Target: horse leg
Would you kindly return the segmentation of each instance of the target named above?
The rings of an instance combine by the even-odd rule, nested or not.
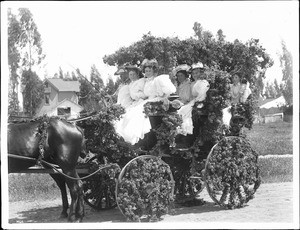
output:
[[[66,179],[66,182],[68,186],[70,191],[71,201],[68,219],[71,222],[81,222],[84,216],[84,208],[83,195],[82,182],[79,180]],[[79,178],[78,174],[77,174],[76,170],[71,170],[73,171],[65,172],[65,173],[70,176],[72,177]]]
[[[68,216],[67,209],[68,211],[69,205],[67,195],[65,179],[64,176],[63,176],[59,174],[51,174],[49,175],[53,178],[60,189],[61,192],[62,202],[63,209],[61,213],[60,218],[67,218]]]

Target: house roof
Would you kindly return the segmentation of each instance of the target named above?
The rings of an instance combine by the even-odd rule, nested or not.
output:
[[[68,101],[69,102],[76,106],[76,107],[80,107],[78,108],[83,109],[83,107],[76,103],[66,98],[67,99],[65,99],[59,103],[55,105],[52,109],[59,107],[61,107],[64,103]]]
[[[50,106],[43,106],[38,113],[39,117],[40,116],[47,113],[47,112],[55,110],[58,107],[63,107],[63,106],[66,102],[70,102],[71,103],[76,107],[81,108],[79,109],[83,110],[83,107],[76,103],[66,98],[67,99],[65,99],[57,104]]]
[[[281,96],[275,99],[272,99],[265,103],[259,106],[259,108],[264,108],[268,109],[271,108],[275,108],[279,106],[282,106],[286,104],[286,102],[283,96]]]
[[[65,91],[79,92],[80,90],[80,85],[79,81],[64,81],[63,79],[57,78],[50,78],[45,80],[50,83],[54,88],[60,92]]]
[[[275,99],[273,98],[265,99],[264,100],[261,96],[258,101],[258,107],[260,107],[265,104]]]

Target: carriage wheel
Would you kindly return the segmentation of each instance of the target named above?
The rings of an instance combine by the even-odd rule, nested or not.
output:
[[[254,194],[260,185],[261,180],[259,174],[259,170],[257,162],[258,160],[258,155],[251,147],[249,142],[245,139],[240,137],[232,136],[230,137],[225,137],[213,147],[208,156],[205,167],[205,181],[207,190],[213,201],[223,207],[231,209],[243,207],[250,199],[254,198]]]
[[[83,181],[84,201],[91,207],[98,211],[111,209],[117,206],[115,198],[115,196],[116,180],[114,175],[116,171],[114,170],[116,169],[111,169],[108,171],[104,170],[84,180]]]
[[[161,216],[167,213],[173,201],[174,183],[172,174],[169,166],[159,158],[151,155],[143,155],[145,156],[140,156],[133,159],[126,164],[122,170],[119,176],[116,189],[116,194],[117,204],[122,214],[126,217],[127,221],[134,221],[138,222],[147,221],[156,221],[161,218]]]

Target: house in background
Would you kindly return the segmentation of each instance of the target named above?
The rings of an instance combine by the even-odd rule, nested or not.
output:
[[[45,114],[49,116],[61,116],[67,118],[75,118],[79,116],[80,111],[84,108],[78,104],[78,94],[80,90],[80,83],[77,81],[65,81],[59,78],[51,78],[49,79],[45,79],[44,83],[45,85],[45,89],[43,101],[37,110],[36,113],[37,116],[41,116]]]
[[[283,96],[281,96],[275,99],[271,99],[259,100],[258,105],[259,109],[258,111],[257,122],[255,123],[268,123],[272,122],[283,121],[284,120],[284,116],[283,112],[281,108],[282,106],[286,105],[286,102]]]

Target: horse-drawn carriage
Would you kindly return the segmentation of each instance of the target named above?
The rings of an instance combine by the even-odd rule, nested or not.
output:
[[[250,99],[246,103],[231,107],[232,116],[230,128],[223,125],[221,119],[225,103],[224,98],[220,97],[218,89],[212,89],[208,91],[206,100],[200,104],[196,102],[193,108],[193,119],[194,127],[193,134],[185,136],[177,134],[176,130],[182,121],[173,107],[165,108],[162,102],[153,102],[145,104],[145,115],[149,117],[152,128],[145,138],[133,146],[124,142],[113,130],[112,122],[117,116],[119,106],[113,105],[105,110],[76,121],[77,126],[83,128],[77,130],[68,122],[55,118],[47,118],[36,121],[34,127],[26,134],[37,137],[33,145],[28,147],[34,150],[23,153],[23,159],[13,159],[19,161],[25,161],[30,156],[37,160],[46,167],[54,168],[53,174],[60,170],[50,163],[54,163],[61,167],[64,175],[51,175],[57,181],[61,181],[64,177],[71,191],[71,195],[77,194],[74,201],[72,196],[71,212],[76,218],[82,219],[84,212],[77,207],[80,202],[80,189],[79,176],[83,180],[83,199],[88,205],[97,210],[103,210],[113,208],[117,205],[128,221],[153,221],[157,220],[168,211],[174,202],[185,205],[199,205],[203,203],[200,194],[205,187],[213,201],[223,207],[231,209],[243,207],[252,197],[260,184],[259,169],[257,164],[258,156],[244,136],[240,132],[242,127],[252,123],[245,114],[252,113]],[[89,155],[84,163],[72,162],[69,168],[70,161],[78,158],[83,149],[83,143],[88,151],[94,153]],[[70,145],[75,144],[76,157],[69,158],[69,153],[64,153],[64,149],[68,149]],[[47,157],[52,152],[51,145],[58,148],[60,155]],[[20,137],[11,136],[14,140],[8,145],[20,142]],[[78,136],[84,129],[85,144]],[[68,204],[63,204],[63,213],[68,208]],[[16,150],[8,154],[22,155]],[[56,122],[61,124],[55,128]],[[64,137],[72,133],[72,137]],[[65,126],[63,132],[61,126]],[[73,180],[77,181],[74,186]],[[62,192],[64,202],[64,193]]]

